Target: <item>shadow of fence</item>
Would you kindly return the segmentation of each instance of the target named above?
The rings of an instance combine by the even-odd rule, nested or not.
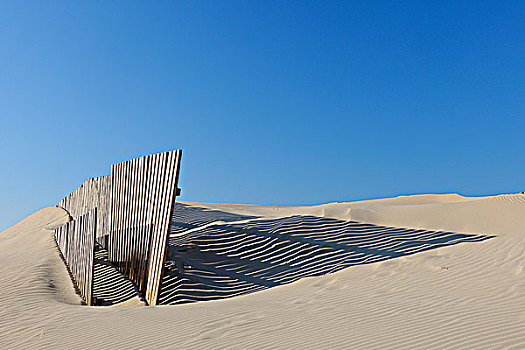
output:
[[[96,301],[96,305],[101,306],[109,306],[123,302],[139,296],[139,292],[135,284],[118,270],[115,266],[108,261],[108,252],[104,248],[97,244],[95,249],[93,295]]]
[[[170,240],[168,261],[159,299],[159,304],[174,304],[226,298],[262,290],[296,281],[302,278],[323,275],[356,265],[372,263],[446,246],[469,242],[481,242],[494,236],[390,227],[311,216],[294,216],[276,219],[262,219],[179,204],[176,208]],[[225,223],[212,223],[218,221]]]

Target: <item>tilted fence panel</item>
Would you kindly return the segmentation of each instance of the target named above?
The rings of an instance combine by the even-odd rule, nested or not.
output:
[[[182,150],[177,150],[134,159],[113,165],[111,169],[111,189],[112,193],[111,210],[111,228],[108,240],[109,260],[115,264],[120,270],[136,283],[139,289],[145,293],[146,300],[149,305],[156,305],[164,271],[171,218],[176,195]]]

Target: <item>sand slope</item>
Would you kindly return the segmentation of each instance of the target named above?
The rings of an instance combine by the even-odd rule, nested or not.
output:
[[[33,348],[64,349],[68,348],[153,349],[301,349],[306,348],[355,349],[524,349],[525,342],[525,195],[467,198],[456,195],[426,195],[347,203],[335,203],[311,207],[277,207],[199,204],[210,208],[246,215],[280,217],[298,214],[357,220],[378,224],[495,235],[496,238],[477,243],[463,243],[372,264],[356,266],[328,275],[303,279],[297,282],[234,298],[174,306],[117,308],[81,306],[53,243],[52,232],[43,227],[64,223],[68,215],[60,208],[46,208],[0,234],[0,343],[7,349]]]

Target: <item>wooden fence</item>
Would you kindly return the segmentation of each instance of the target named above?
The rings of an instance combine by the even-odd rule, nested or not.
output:
[[[55,239],[66,264],[75,282],[82,297],[87,305],[93,305],[93,282],[94,264],[95,236],[97,224],[97,209],[95,208],[82,215],[55,230]]]
[[[178,194],[178,182],[182,150],[176,150],[138,158],[112,165],[110,175],[88,179],[78,188],[60,202],[59,206],[67,210],[74,219],[97,207],[96,240],[108,250],[108,258],[117,268],[135,282],[140,291],[145,292],[145,298],[149,305],[156,305],[163,277],[172,215],[175,199]]]
[[[182,150],[177,150],[134,159],[113,165],[111,169],[112,188],[111,226],[108,242],[108,257],[120,270],[136,283],[139,289],[145,292],[145,297],[149,305],[156,305],[163,275],[172,215],[177,189]]]
[[[98,208],[97,219],[97,225],[96,240],[106,249],[106,238],[109,233],[109,212],[111,203],[110,199],[111,185],[111,175],[96,177],[88,179],[74,191],[59,202],[58,206],[63,208],[75,219],[95,208]]]

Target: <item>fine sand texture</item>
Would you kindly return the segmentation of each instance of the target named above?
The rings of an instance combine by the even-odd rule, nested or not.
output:
[[[178,204],[174,213],[167,272],[160,299],[169,305],[144,307],[132,285],[112,269],[105,259],[103,251],[97,251],[95,286],[104,306],[88,307],[81,304],[53,239],[53,229],[70,219],[63,209],[52,207],[41,210],[0,234],[0,343],[2,349],[382,349],[525,349],[525,195],[504,195],[476,198],[450,195],[421,195],[304,207],[286,207],[182,202]]]

